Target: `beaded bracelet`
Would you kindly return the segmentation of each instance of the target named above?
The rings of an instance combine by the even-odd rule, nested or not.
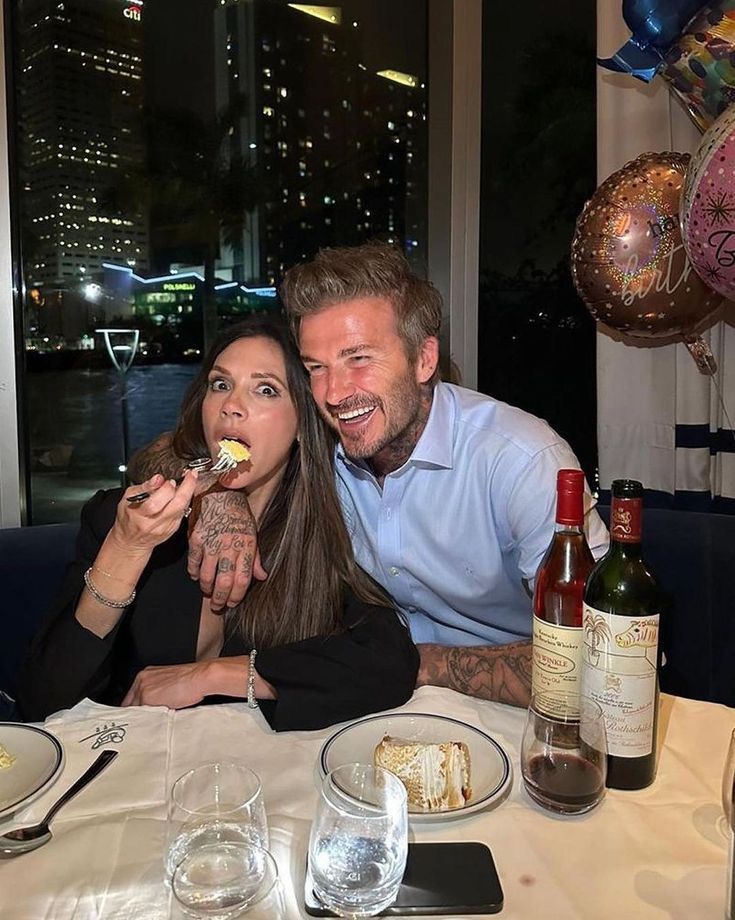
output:
[[[249,659],[249,669],[247,683],[247,703],[249,708],[254,709],[258,709],[258,704],[255,698],[254,691],[255,675],[255,662],[257,651],[254,647],[250,652]]]
[[[136,596],[135,588],[127,598],[121,601],[116,601],[108,598],[101,594],[91,579],[92,566],[84,572],[84,580],[87,588],[92,595],[97,601],[105,606],[112,608],[119,609],[125,608],[132,604]]]

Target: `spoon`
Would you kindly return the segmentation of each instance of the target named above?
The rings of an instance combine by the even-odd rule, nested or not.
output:
[[[61,808],[81,791],[113,760],[117,757],[118,752],[113,750],[104,750],[93,763],[79,778],[57,801],[51,808],[41,822],[35,825],[10,831],[0,836],[0,858],[10,858],[35,849],[47,843],[52,836],[49,824],[51,820]]]

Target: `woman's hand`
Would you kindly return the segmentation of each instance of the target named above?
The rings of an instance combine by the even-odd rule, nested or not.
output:
[[[163,706],[173,709],[185,708],[199,703],[209,692],[206,686],[206,678],[209,662],[203,661],[169,666],[149,666],[138,673],[122,702],[121,706],[136,706],[140,705]]]
[[[169,539],[178,529],[190,505],[196,489],[198,474],[193,470],[187,470],[180,485],[172,480],[166,480],[159,473],[139,485],[132,486],[127,489],[118,505],[115,523],[109,534],[110,541],[127,552],[149,554],[157,546]],[[142,488],[151,493],[149,498],[138,504],[128,502],[128,497],[140,492]]]
[[[121,705],[126,706],[142,705],[163,706],[173,709],[187,708],[201,702],[206,696],[217,695],[243,699],[247,697],[249,665],[248,656],[228,656],[220,658],[169,666],[148,666],[137,674]],[[261,677],[255,670],[254,691],[256,699],[277,699],[275,688]]]

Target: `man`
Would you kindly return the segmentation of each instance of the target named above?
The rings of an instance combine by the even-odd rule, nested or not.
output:
[[[359,247],[321,251],[312,262],[288,270],[280,293],[294,326],[317,406],[340,440],[336,453],[337,484],[358,562],[387,589],[405,614],[422,657],[418,683],[448,686],[465,693],[522,705],[528,702],[531,674],[531,610],[530,593],[537,568],[553,534],[557,469],[580,466],[568,445],[542,420],[475,392],[437,381],[441,299],[434,286],[414,275],[404,257],[394,248],[369,243]],[[598,558],[607,546],[607,532],[596,511],[588,514],[588,533],[592,551]]]
[[[358,562],[387,589],[404,613],[422,658],[417,684],[447,686],[465,693],[522,706],[528,703],[531,678],[531,593],[535,573],[553,534],[557,469],[580,466],[570,448],[546,423],[522,411],[470,390],[438,381],[438,362],[441,298],[432,284],[415,276],[401,252],[379,243],[321,251],[312,262],[293,267],[285,275],[281,294],[296,334],[318,408],[338,437],[335,460],[337,485]],[[203,587],[233,604],[245,590],[252,547],[246,544],[245,563],[225,557],[223,574],[216,571],[221,538],[233,527],[214,526],[219,513],[208,511],[215,540],[201,534],[193,543],[189,572],[196,577],[204,559]],[[607,532],[594,509],[588,515],[588,539],[597,558],[607,546]]]

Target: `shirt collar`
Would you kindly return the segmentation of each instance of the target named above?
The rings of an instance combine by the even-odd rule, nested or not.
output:
[[[407,465],[419,465],[425,467],[452,468],[453,462],[454,427],[455,423],[456,409],[450,388],[445,384],[440,382],[434,388],[431,407],[427,423],[409,459],[402,469]],[[338,441],[336,449],[336,456],[349,466],[370,473],[369,468],[364,461],[353,461],[346,457],[342,444]]]

